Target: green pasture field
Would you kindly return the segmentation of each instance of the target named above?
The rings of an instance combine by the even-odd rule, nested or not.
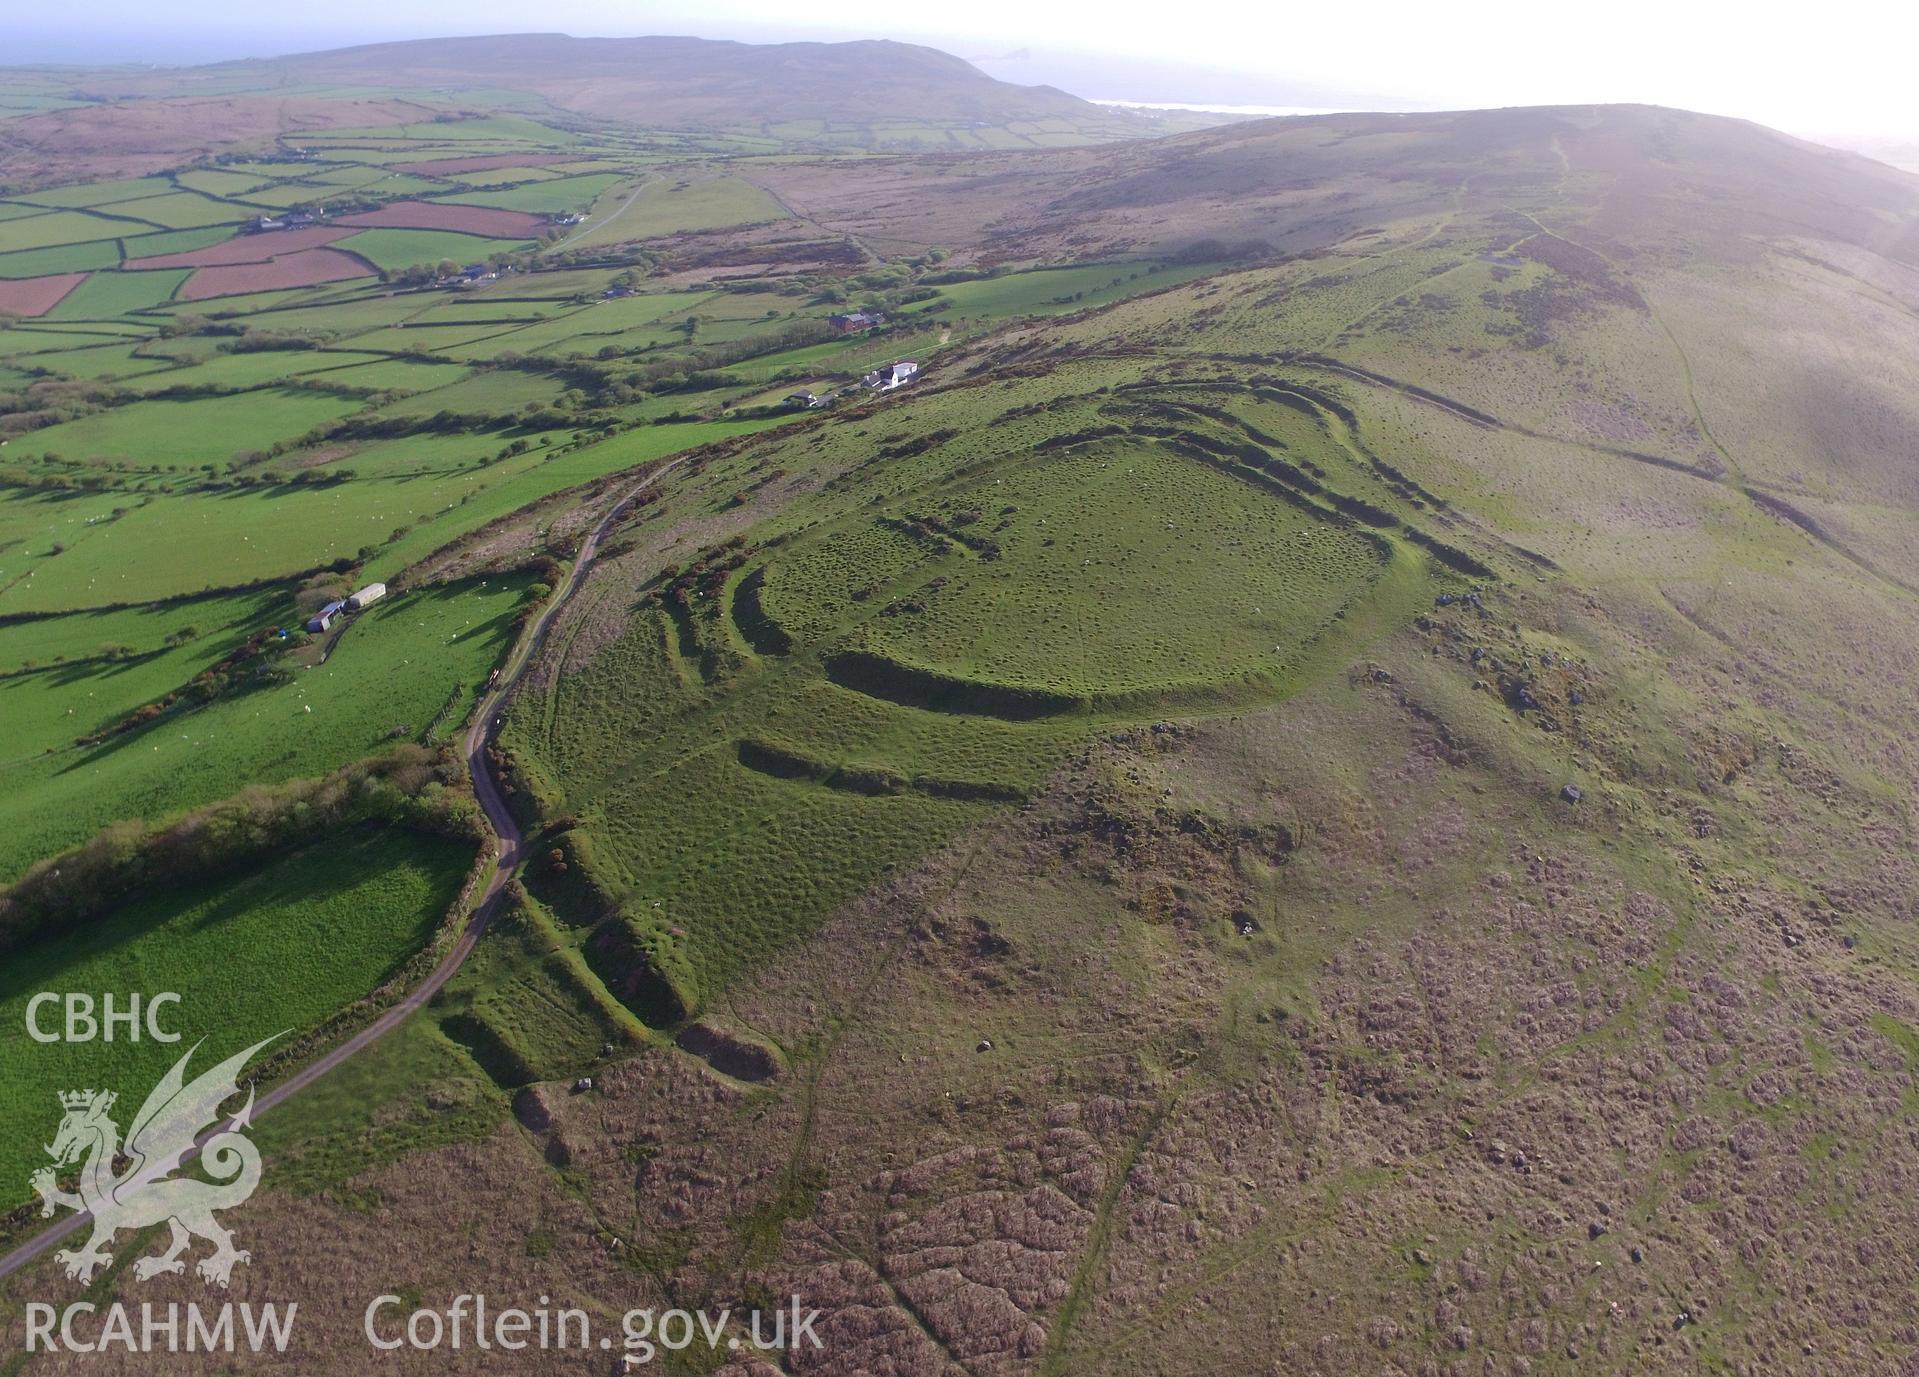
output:
[[[397,173],[381,166],[365,164],[354,164],[328,169],[314,174],[307,179],[319,185],[355,189],[369,186],[389,178],[395,178],[424,186],[437,187],[437,183],[426,182]]]
[[[622,181],[617,174],[604,173],[571,177],[497,190],[461,192],[436,198],[444,202],[516,210],[537,214],[551,214],[586,209],[611,187]]]
[[[163,373],[148,374],[131,385],[129,390],[146,394],[172,389],[205,387],[252,388],[303,375],[331,376],[330,371],[379,360],[380,356],[350,351],[294,350],[265,350],[236,353],[215,353],[201,361]]]
[[[462,499],[479,500],[482,489],[504,482],[519,468],[472,474],[433,473],[403,480],[363,477],[350,482],[290,484],[217,493],[95,494],[49,509],[38,495],[0,489],[0,515],[18,507],[36,519],[28,545],[7,551],[0,568],[0,613],[58,611],[190,595],[280,577],[354,556],[363,547],[382,547],[396,529],[432,522],[446,534],[431,539],[434,546],[487,518],[469,521]],[[127,504],[126,515],[87,526],[86,516],[107,517],[114,507]],[[504,443],[494,436],[476,440],[476,456]],[[55,541],[65,545],[58,555],[48,552]],[[49,511],[59,528],[49,530]]]
[[[0,254],[86,243],[142,231],[147,227],[124,218],[113,218],[76,210],[54,210],[42,215],[0,221]]]
[[[531,323],[578,310],[581,303],[551,299],[523,299],[516,296],[480,289],[441,294],[437,300],[422,296],[423,309],[408,320],[409,328],[446,324],[502,324]]]
[[[170,316],[198,316],[223,323],[243,321],[257,329],[279,330],[278,315],[280,311],[361,300],[373,286],[364,279],[343,279],[309,286],[217,297],[193,302],[176,302],[159,310]]]
[[[16,1032],[23,1026],[27,1002],[41,990],[174,992],[182,999],[160,1015],[184,1039],[176,1045],[144,1040],[36,1045],[15,1034],[0,1043],[0,1115],[26,1129],[0,1150],[0,1203],[9,1206],[32,1199],[27,1181],[61,1116],[56,1094],[103,1082],[120,1088],[122,1122],[137,1110],[142,1094],[203,1036],[189,1075],[274,1034],[296,1036],[384,983],[426,942],[455,898],[473,856],[464,844],[387,828],[360,826],[243,870],[129,902],[97,921],[10,956],[0,969],[0,1014]]]
[[[225,225],[207,226],[134,235],[123,238],[121,242],[125,257],[131,260],[191,251],[221,243],[234,236],[235,228]]]
[[[101,322],[90,321],[68,325],[45,325],[35,322],[16,324],[0,331],[0,357],[16,357],[26,364],[58,371],[60,358],[68,350],[84,350],[126,339],[126,334]]]
[[[214,197],[245,197],[246,193],[270,184],[275,178],[257,173],[222,169],[193,169],[176,174],[173,179],[178,186]]]
[[[100,457],[171,469],[188,469],[210,465],[223,472],[236,453],[263,449],[278,441],[295,439],[318,424],[345,416],[363,404],[355,400],[285,388],[187,400],[151,400],[136,402],[33,432],[17,440],[11,448],[22,456],[55,454],[73,460]],[[233,356],[255,366],[272,364],[287,356],[270,354]]]
[[[312,161],[257,159],[228,164],[221,170],[229,174],[247,176],[259,180],[276,181],[310,174],[317,164]]]
[[[190,643],[204,645],[206,638],[234,624],[257,625],[280,609],[284,593],[276,588],[198,599],[185,599],[114,609],[82,612],[0,624],[0,674],[8,674],[30,664],[44,667],[97,657],[103,646],[117,645],[139,656],[166,649],[169,639],[194,630]]]
[[[186,229],[239,222],[256,213],[248,207],[189,191],[176,191],[169,194],[119,202],[103,208],[114,214],[133,217],[170,230]]]
[[[550,168],[526,166],[522,167],[503,167],[453,175],[452,180],[470,187],[488,189],[552,180],[565,174]]]
[[[344,341],[356,348],[377,352],[425,353],[452,357],[485,358],[510,348],[509,344],[502,343],[494,348],[484,348],[488,342],[517,328],[513,322],[473,323],[458,325],[411,325],[401,321],[391,326],[345,336]],[[455,355],[454,350],[470,344],[481,347],[471,354]]]
[[[614,186],[599,197],[585,223],[561,241],[559,246],[571,250],[663,237],[677,233],[753,224],[787,218],[787,212],[764,190],[738,178],[724,175],[689,178],[655,177],[641,185],[636,195],[629,185]]]
[[[334,198],[369,196],[386,199],[437,192],[445,189],[444,184],[372,166],[360,166],[314,176],[304,181],[283,182],[251,192],[244,199],[251,204],[272,209],[283,209],[298,205],[320,203]]]
[[[344,194],[345,189],[313,181],[287,181],[259,187],[244,198],[255,214],[285,210],[295,206],[316,204],[332,197]]]
[[[104,319],[149,309],[168,302],[189,274],[188,268],[137,272],[97,272],[80,285],[42,318],[59,321]]]
[[[433,303],[433,296],[422,293],[371,293],[350,295],[346,300],[305,303],[260,314],[257,323],[259,327],[292,334],[311,334],[347,339],[407,319]]]
[[[24,356],[21,361],[59,376],[80,379],[126,379],[168,367],[170,361],[163,357],[140,355],[141,344],[118,343],[102,344],[97,341],[89,345],[62,351],[56,354]],[[0,333],[0,356],[10,353],[10,343],[5,333]]]
[[[506,435],[425,435],[353,444],[312,470],[318,478],[350,470],[351,481],[290,484],[228,492],[130,494],[110,492],[57,500],[17,491],[0,497],[0,513],[17,513],[23,541],[0,556],[0,612],[58,611],[187,594],[282,576],[374,547],[377,576],[385,576],[492,518],[566,487],[683,449],[773,424],[760,420],[644,426],[585,449],[559,454],[540,447],[507,461],[494,461]],[[264,467],[268,474],[292,474],[310,466],[296,450]],[[125,515],[106,521],[115,506],[125,506]]]
[[[802,317],[793,298],[721,292],[698,305],[660,317],[655,335],[662,331],[684,331],[683,338],[692,346],[749,341],[777,332]],[[803,312],[816,323],[824,323],[827,312],[809,305]]]
[[[487,358],[504,352],[592,354],[608,343],[624,347],[651,342],[668,342],[676,338],[663,328],[646,330],[713,299],[713,293],[664,293],[593,302],[536,318],[523,325],[502,324],[474,329],[469,339],[447,346],[456,357]],[[434,318],[450,319],[445,313]]]
[[[674,337],[661,330],[645,331],[642,325],[614,325],[610,317],[598,315],[590,308],[582,308],[519,326],[505,324],[486,329],[469,330],[468,339],[446,342],[445,351],[450,357],[473,360],[488,359],[504,353],[566,355],[595,353],[609,343],[625,348],[646,343],[670,343]]]
[[[496,458],[508,440],[496,432],[455,432],[425,433],[328,445],[318,453],[327,456],[316,472],[325,473],[340,469],[349,470],[363,480],[427,475],[459,479],[458,488],[437,487],[432,490],[443,497],[434,508],[420,511],[416,521],[440,520],[448,506],[471,490],[470,484],[501,481],[514,469],[494,467],[501,464],[519,465],[527,462],[524,456],[505,462]],[[315,451],[296,450],[273,462],[276,471],[303,468],[313,461]]]
[[[1103,305],[1140,293],[1157,290],[1220,271],[1219,264],[1162,265],[1142,262],[1118,262],[1033,270],[939,287],[939,300],[907,308],[910,313],[922,312],[939,303],[947,303],[952,315],[997,320],[1020,316],[1060,314]]]
[[[81,322],[52,322],[29,320],[17,322],[13,328],[19,336],[28,338],[45,337],[108,339],[147,339],[152,337],[158,328],[158,321],[115,319],[92,320]]]
[[[416,526],[406,537],[381,550],[366,566],[369,577],[387,578],[457,537],[491,520],[570,487],[664,458],[683,450],[780,424],[781,418],[742,421],[695,422],[642,426],[586,447],[561,454],[540,450],[485,471],[486,477],[498,472],[499,478],[483,487],[475,485],[472,496],[441,516]]]
[[[469,372],[463,365],[400,359],[381,358],[376,362],[357,364],[324,372],[318,375],[330,381],[357,387],[423,392],[459,381]]]
[[[393,596],[363,614],[342,636],[323,665],[299,671],[291,683],[246,691],[193,710],[164,714],[149,726],[86,749],[77,747],[0,765],[0,882],[10,881],[36,859],[60,852],[117,820],[162,818],[232,794],[236,781],[267,783],[318,775],[400,740],[438,742],[460,730],[481,687],[510,644],[527,581],[496,579],[439,586]]]
[[[518,411],[531,403],[550,404],[569,386],[562,379],[497,367],[429,392],[420,392],[382,408],[378,414],[398,416],[431,416],[445,409],[459,413],[497,414]]]
[[[69,747],[78,737],[111,727],[143,704],[163,698],[240,644],[249,632],[267,624],[292,620],[296,614],[283,594],[254,594],[181,603],[192,615],[171,618],[161,615],[167,606],[80,614],[52,619],[52,624],[29,622],[0,627],[0,655],[11,659],[22,651],[67,644],[64,664],[42,659],[40,669],[0,677],[0,716],[9,724],[0,764],[16,763],[45,751]],[[178,634],[198,633],[176,645],[156,644],[139,649],[116,642],[110,628],[121,626],[150,636],[156,625],[170,621]],[[104,654],[115,643],[128,646],[126,655]],[[89,644],[79,637],[109,629]]]
[[[483,260],[494,252],[511,252],[530,247],[529,241],[497,239],[447,231],[411,229],[373,228],[334,242],[329,247],[358,255],[382,269],[393,270],[421,264],[431,265],[447,259],[463,264]]]
[[[133,178],[45,189],[17,198],[37,205],[70,208],[99,206],[146,196],[165,194],[173,189],[170,181],[161,177]]]
[[[109,238],[80,244],[14,252],[0,252],[0,278],[14,279],[118,267],[120,260],[119,242]]]
[[[565,268],[506,278],[464,294],[458,300],[478,305],[496,300],[504,302],[542,302],[563,301],[576,295],[595,297],[605,290],[620,270],[602,266],[598,268]]]

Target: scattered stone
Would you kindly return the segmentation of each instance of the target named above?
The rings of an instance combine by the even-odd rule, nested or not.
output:
[[[1636,1264],[1644,1263],[1644,1252],[1642,1248],[1638,1246],[1634,1246],[1630,1251],[1631,1260]]]
[[[581,1093],[590,1092],[594,1087],[594,1083],[591,1077],[580,1077],[572,1086],[574,1093]]]
[[[1571,705],[1576,706],[1582,705],[1585,701],[1583,692],[1575,689],[1570,692],[1569,697],[1569,701]]]
[[[1596,1220],[1589,1223],[1588,1234],[1590,1240],[1596,1241],[1608,1234],[1608,1228],[1601,1222]]]
[[[1842,939],[1844,947],[1849,951],[1857,947],[1857,936],[1852,934],[1848,934]]]
[[[1568,803],[1577,804],[1583,799],[1583,790],[1575,784],[1568,784],[1561,790],[1561,798]]]
[[[1436,605],[1440,607],[1445,607],[1453,605],[1458,600],[1454,594],[1448,593],[1442,593],[1436,597]]]
[[[990,1039],[981,1038],[976,1047],[976,1051],[982,1053],[992,1051],[993,1045]]]

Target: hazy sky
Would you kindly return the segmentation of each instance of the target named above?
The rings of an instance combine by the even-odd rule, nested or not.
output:
[[[1912,70],[1919,48],[1919,7],[1840,0],[1792,10],[1679,0],[1612,0],[1604,4],[1491,5],[1382,0],[1364,7],[1223,0],[1202,4],[1004,0],[801,8],[786,0],[544,0],[330,0],[319,6],[274,6],[247,0],[80,0],[54,8],[57,24],[23,16],[17,0],[0,17],[0,60],[192,61],[433,34],[563,30],[577,34],[681,33],[760,39],[887,37],[926,42],[977,60],[1005,79],[1058,82],[1086,97],[1305,104],[1299,93],[1315,91],[1330,104],[1477,106],[1592,101],[1645,101],[1742,116],[1798,132],[1919,137],[1919,107]]]

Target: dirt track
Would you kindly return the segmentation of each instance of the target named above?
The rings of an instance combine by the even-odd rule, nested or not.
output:
[[[258,1098],[252,1111],[255,1118],[281,1104],[393,1030],[431,999],[461,968],[498,909],[505,886],[518,867],[524,839],[488,767],[487,752],[503,706],[537,652],[555,618],[581,586],[602,541],[632,500],[683,462],[674,459],[627,490],[588,535],[566,579],[503,666],[495,686],[481,699],[464,739],[464,753],[477,797],[497,839],[496,863],[486,887],[458,940],[421,984],[366,1027]],[[0,1256],[0,1280],[20,1270],[91,1221],[91,1215],[76,1213]],[[230,1120],[201,1136],[202,1142],[235,1126]]]

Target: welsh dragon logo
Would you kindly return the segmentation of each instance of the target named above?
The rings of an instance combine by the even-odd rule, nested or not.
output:
[[[186,1083],[186,1067],[200,1043],[187,1051],[148,1096],[122,1139],[110,1112],[118,1097],[113,1092],[86,1090],[59,1095],[64,1115],[53,1144],[45,1149],[55,1162],[32,1173],[30,1184],[43,1200],[43,1217],[63,1207],[91,1215],[92,1233],[84,1248],[55,1253],[68,1277],[85,1284],[113,1259],[103,1248],[121,1230],[136,1230],[168,1222],[171,1239],[162,1253],[140,1259],[132,1269],[139,1280],[185,1271],[184,1255],[197,1237],[214,1244],[215,1252],[197,1263],[196,1271],[208,1283],[226,1288],[235,1264],[251,1261],[214,1215],[244,1203],[259,1185],[262,1164],[257,1147],[244,1133],[250,1126],[255,1097],[249,1084],[245,1106],[198,1149],[209,1182],[175,1175],[193,1154],[200,1136],[220,1124],[220,1105],[239,1093],[238,1076],[252,1057],[273,1038],[267,1038]],[[57,1173],[80,1162],[77,1193],[61,1189]]]

